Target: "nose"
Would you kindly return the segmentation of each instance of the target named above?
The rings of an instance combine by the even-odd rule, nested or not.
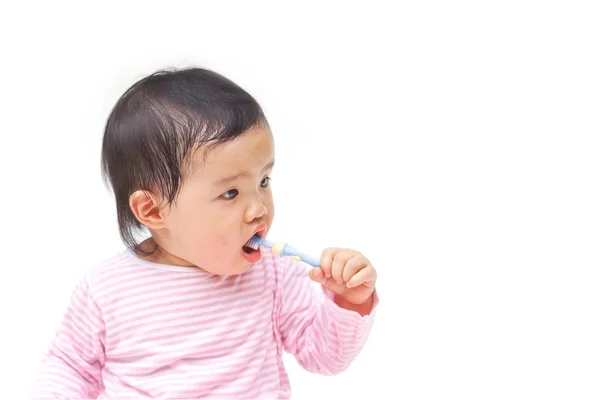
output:
[[[268,211],[267,207],[261,199],[255,199],[246,210],[245,216],[246,222],[250,223],[267,215]]]

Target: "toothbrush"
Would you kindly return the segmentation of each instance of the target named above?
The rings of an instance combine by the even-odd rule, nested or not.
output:
[[[274,242],[269,241],[255,234],[246,244],[247,246],[255,250],[261,245],[271,248],[273,254],[280,256],[289,256],[295,259],[306,263],[314,267],[320,267],[320,260],[303,253],[286,243],[278,241]]]

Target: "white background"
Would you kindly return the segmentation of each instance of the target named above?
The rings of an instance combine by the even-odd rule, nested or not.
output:
[[[272,236],[314,253],[327,246],[350,246],[365,253],[378,269],[381,304],[370,341],[351,369],[337,377],[321,377],[304,372],[287,357],[294,398],[395,399],[593,399],[600,398],[600,269],[599,254],[600,224],[600,107],[599,12],[589,1],[420,2],[285,4],[214,2],[114,3],[103,1],[95,4],[46,2],[5,4],[0,12],[1,84],[0,160],[2,227],[1,236],[0,399],[26,399],[43,353],[47,348],[76,281],[89,268],[121,248],[112,199],[100,180],[99,159],[103,125],[115,100],[132,82],[161,67],[198,65],[212,68],[234,80],[256,96],[265,109],[276,136],[277,164],[273,182],[277,214]]]

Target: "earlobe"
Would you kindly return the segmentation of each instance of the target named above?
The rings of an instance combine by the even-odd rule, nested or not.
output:
[[[156,201],[155,197],[149,191],[138,190],[130,195],[129,200],[129,206],[138,221],[150,229],[156,230],[164,227],[164,222],[163,215],[160,208],[160,204]]]

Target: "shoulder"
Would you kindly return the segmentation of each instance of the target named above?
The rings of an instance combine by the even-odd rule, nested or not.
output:
[[[122,250],[109,255],[98,262],[90,266],[80,279],[80,285],[84,285],[93,293],[97,293],[98,289],[123,279],[127,274],[138,273],[142,270],[137,264],[133,255],[128,250]]]

